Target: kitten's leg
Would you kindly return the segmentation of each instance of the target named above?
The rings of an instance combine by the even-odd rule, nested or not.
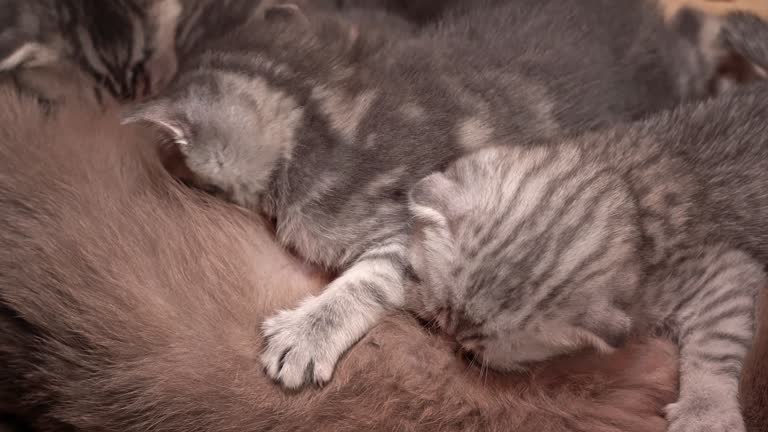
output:
[[[766,283],[766,277],[761,265],[745,254],[737,251],[721,250],[709,251],[695,262],[691,278],[676,288],[680,290],[675,296],[679,299],[670,317],[679,323],[679,341],[681,352],[680,396],[677,402],[667,407],[667,415],[670,422],[669,432],[744,432],[745,428],[738,400],[738,387],[743,361],[751,345],[754,331],[754,312],[756,295]]]
[[[381,318],[388,308],[401,308],[404,301],[403,289],[404,278],[408,268],[404,239],[397,238],[368,251],[351,267],[326,287],[325,291],[318,296],[305,299],[298,308],[281,312],[266,321],[263,326],[267,346],[262,358],[267,374],[288,388],[296,388],[306,383],[322,384],[330,380],[335,366],[342,354],[371,329]]]

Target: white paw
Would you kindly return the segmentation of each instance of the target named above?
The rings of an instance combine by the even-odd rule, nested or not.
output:
[[[714,397],[710,395],[690,395],[682,397],[675,403],[668,405],[665,409],[669,423],[668,432],[745,432],[746,428],[740,410],[738,402],[726,397]]]
[[[287,388],[296,389],[305,384],[313,384],[322,385],[330,380],[337,362],[341,356],[356,340],[348,322],[343,315],[339,314],[336,305],[318,297],[313,297],[304,301],[299,308],[280,312],[264,322],[263,329],[266,340],[266,348],[261,358],[268,376]]]

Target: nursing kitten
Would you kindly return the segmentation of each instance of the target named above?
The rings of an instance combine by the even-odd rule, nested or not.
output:
[[[271,378],[290,388],[328,381],[340,356],[388,312],[403,306],[403,285],[410,268],[406,256],[407,192],[416,181],[463,155],[501,139],[531,144],[565,134],[638,118],[677,103],[683,96],[667,50],[674,38],[645,1],[523,0],[513,2],[479,1],[455,7],[437,26],[425,28],[418,37],[403,38],[383,30],[351,25],[322,14],[301,14],[299,8],[282,8],[297,14],[228,35],[186,65],[169,91],[126,117],[126,122],[149,121],[167,132],[199,183],[248,208],[263,212],[275,221],[278,240],[312,262],[342,273],[320,296],[307,298],[297,309],[279,313],[263,325],[269,342],[262,359]]]
[[[681,393],[678,401],[666,407],[671,432],[736,432],[745,430],[739,407],[738,385],[743,361],[752,342],[756,292],[768,285],[763,267],[768,261],[768,193],[768,84],[762,83],[743,91],[724,95],[704,105],[690,105],[636,124],[536,148],[506,146],[483,149],[420,181],[410,193],[410,207],[414,220],[409,259],[414,268],[414,284],[408,292],[408,307],[425,319],[434,321],[487,366],[514,371],[534,362],[587,347],[609,352],[631,333],[647,333],[657,329],[672,331],[681,351]],[[756,61],[761,68],[768,66],[768,24],[743,15],[732,15],[726,25],[725,42]],[[737,35],[749,35],[749,47],[742,46]],[[764,44],[758,51],[755,40]]]
[[[0,0],[0,71],[11,71],[19,68],[49,65],[64,60],[71,61],[83,68],[114,97],[126,101],[154,93],[163,88],[175,76],[178,61],[192,55],[200,44],[222,36],[255,19],[260,19],[265,9],[285,2],[280,0]],[[390,1],[346,1],[303,0],[309,5],[320,10],[335,11],[353,21],[366,24],[406,27],[406,21],[384,11],[388,9],[408,17],[411,13],[409,8],[399,7]],[[439,12],[437,0],[421,0],[414,3],[419,12],[414,19]]]
[[[182,8],[179,0],[0,0],[0,71],[11,71],[19,68],[49,65],[63,60],[75,63],[86,71],[113,96],[122,99],[130,99],[164,86],[176,72],[175,37],[176,27]]]

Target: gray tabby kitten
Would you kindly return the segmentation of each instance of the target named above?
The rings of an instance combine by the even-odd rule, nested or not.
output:
[[[321,14],[300,15],[298,8],[281,8],[297,15],[243,30],[219,41],[183,68],[176,82],[163,96],[130,114],[125,122],[148,121],[167,131],[197,181],[242,205],[274,218],[278,240],[312,262],[342,273],[321,295],[306,299],[298,308],[281,312],[263,324],[268,341],[262,360],[270,377],[290,388],[328,381],[340,356],[389,311],[404,305],[404,284],[410,267],[407,258],[407,191],[421,178],[443,168],[463,154],[502,140],[531,144],[564,134],[637,118],[675,104],[682,96],[668,48],[675,39],[644,0],[615,2],[596,0],[522,0],[511,2],[485,0],[460,4],[436,26],[424,28],[417,38],[347,24]]]
[[[179,0],[0,0],[0,71],[11,71],[19,68],[49,65],[63,60],[72,62],[81,67],[115,98],[131,99],[146,92],[163,87],[176,73],[175,36],[176,28],[182,7]]]
[[[281,0],[0,0],[0,71],[10,71],[22,67],[44,66],[63,60],[71,61],[81,67],[115,98],[128,100],[154,93],[163,88],[175,76],[178,60],[191,56],[200,44],[220,37],[253,20],[262,18],[265,8],[285,2]],[[390,0],[365,1],[303,0],[309,5],[321,9],[343,13],[348,19],[365,24],[388,25],[411,31],[405,21],[384,12],[387,8],[406,16],[415,15],[414,19],[439,12],[438,0],[418,0],[413,2],[418,14]]]
[[[631,333],[646,333],[660,328],[672,331],[681,348],[681,383],[679,400],[666,409],[672,432],[737,432],[745,430],[738,399],[738,384],[743,360],[752,342],[756,292],[768,285],[763,266],[768,262],[768,83],[723,96],[709,103],[687,106],[640,123],[540,147],[497,147],[481,150],[420,181],[410,193],[410,207],[414,220],[409,257],[416,282],[408,292],[408,307],[453,335],[465,351],[480,358],[483,365],[503,370],[519,370],[529,363],[589,347],[608,352]],[[724,43],[758,62],[763,71],[768,65],[768,25],[751,16],[735,15],[728,17]]]

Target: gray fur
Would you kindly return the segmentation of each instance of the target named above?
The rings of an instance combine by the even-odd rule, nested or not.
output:
[[[184,66],[175,85],[161,97],[128,115],[126,122],[147,120],[167,131],[202,184],[212,184],[234,201],[275,219],[278,239],[310,261],[343,273],[320,296],[306,299],[296,310],[281,312],[263,325],[270,342],[263,357],[268,374],[287,387],[299,387],[308,379],[321,383],[329,380],[339,357],[389,310],[403,305],[403,286],[409,267],[406,260],[407,190],[419,179],[446,166],[461,155],[501,140],[518,144],[536,144],[558,136],[631,120],[673,105],[683,97],[667,50],[674,35],[666,29],[656,11],[643,0],[616,3],[599,0],[532,0],[505,2],[487,0],[457,4],[438,25],[424,27],[418,36],[405,37],[398,31],[352,25],[322,14],[300,14],[229,35]]]
[[[25,67],[43,66],[62,61],[70,61],[83,68],[104,88],[113,96],[122,99],[130,99],[165,85],[176,73],[175,36],[182,0],[0,0],[0,22],[3,26],[0,32],[0,70],[7,71]]]
[[[283,0],[0,0],[0,71],[9,71],[24,67],[44,66],[63,60],[70,61],[85,69],[111,96],[124,100],[129,100],[155,93],[166,86],[175,75],[179,61],[193,55],[202,44],[221,37],[246,24],[262,18],[264,10],[276,4],[287,3]],[[312,0],[303,0],[320,10],[333,11],[360,25],[397,27],[403,33],[414,31],[414,26],[403,19],[384,12],[390,5],[386,2],[343,2]],[[428,7],[430,0],[420,0]],[[396,8],[397,12],[408,12]]]
[[[427,320],[433,320],[486,365],[506,371],[523,368],[529,363],[589,347],[608,352],[631,333],[647,334],[659,328],[672,331],[682,352],[680,400],[666,409],[671,432],[744,432],[738,399],[738,385],[743,360],[753,341],[755,294],[768,284],[763,266],[768,262],[768,173],[768,84],[761,83],[703,104],[691,104],[649,120],[535,148],[502,146],[481,150],[420,181],[409,194],[413,225],[410,255],[415,282],[407,294],[407,306]],[[726,20],[727,38],[740,53],[748,53],[756,64],[765,64],[767,50],[742,47],[738,37],[744,17],[732,16]],[[768,24],[761,22],[761,31],[768,31]]]

